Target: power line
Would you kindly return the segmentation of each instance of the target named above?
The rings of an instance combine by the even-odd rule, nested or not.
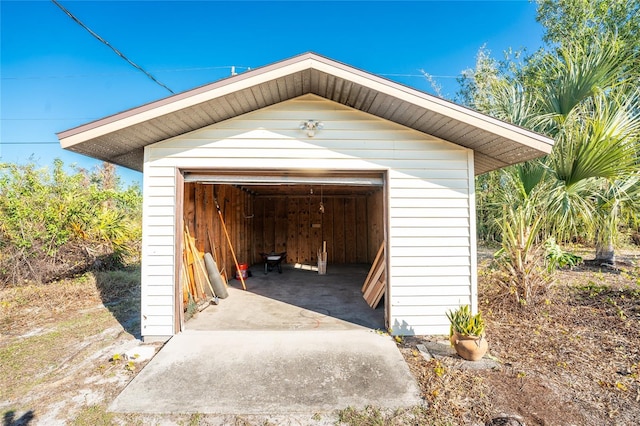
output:
[[[426,76],[423,74],[407,74],[385,73],[379,73],[376,75],[385,76],[406,77],[419,77],[423,78]],[[460,76],[450,75],[431,75],[431,77],[440,78],[457,78]]]
[[[50,0],[74,21],[87,31],[93,36],[108,47],[115,53],[123,59],[132,66],[145,74],[149,78],[156,83],[167,90],[172,94],[174,94],[174,92],[164,84],[158,81],[155,77],[138,65],[132,61],[121,52],[104,39],[99,35],[89,28],[76,17],[68,10],[55,0]]]
[[[20,117],[18,118],[0,118],[0,121],[55,121],[78,120],[95,120],[100,117],[76,117],[58,118],[36,117]]]
[[[80,78],[98,76],[115,76],[129,74],[129,72],[111,72],[107,73],[94,73],[76,74],[58,75],[10,76],[4,76],[0,77],[0,80],[27,80],[50,79],[63,79]],[[180,68],[160,69],[150,70],[157,73],[170,72],[201,71],[210,70],[226,69],[233,70],[231,69],[240,70],[238,69],[250,70],[252,67],[228,65],[230,66],[216,66],[200,67]]]
[[[181,68],[167,69],[159,69],[155,71],[160,72],[171,72],[194,71],[211,70],[218,69],[230,69],[233,73],[233,71],[237,71],[243,69],[247,71],[253,69],[247,66],[227,65],[229,66],[218,66],[196,67]]]
[[[26,141],[18,142],[10,141],[12,142],[0,141],[0,146],[5,145],[26,145],[24,146],[31,145],[43,145],[54,144],[59,145],[59,142],[47,141]]]
[[[48,79],[62,79],[79,78],[97,76],[113,76],[127,74],[124,72],[114,72],[110,73],[95,73],[79,74],[57,75],[29,76],[6,76],[0,77],[1,80],[25,80]],[[222,69],[249,70],[253,68],[246,66],[236,66],[231,65],[227,66],[215,66],[195,67],[179,68],[159,69],[151,70],[156,73],[171,72],[178,72],[201,71]],[[377,75],[389,77],[401,77],[422,78],[426,77],[422,74],[402,73],[373,73]],[[458,78],[463,74],[457,75],[434,75],[432,77],[436,78],[453,79]]]

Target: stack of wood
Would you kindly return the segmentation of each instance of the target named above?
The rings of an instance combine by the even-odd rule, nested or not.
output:
[[[191,237],[188,228],[185,227],[183,242],[183,261],[182,265],[183,301],[186,309],[195,304],[198,306],[198,310],[202,310],[212,302],[217,304],[218,300],[212,288],[208,275],[204,260],[204,254],[197,249],[195,242],[195,238]]]
[[[386,286],[386,275],[385,271],[386,267],[386,261],[384,253],[384,249],[385,243],[383,242],[379,249],[375,259],[361,290],[364,298],[370,306],[375,309],[376,308],[385,292]]]

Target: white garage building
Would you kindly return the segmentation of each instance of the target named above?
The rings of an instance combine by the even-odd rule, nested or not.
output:
[[[179,314],[184,305],[181,291],[182,231],[187,224],[203,252],[217,245],[208,237],[219,238],[219,226],[214,221],[215,201],[224,200],[224,214],[237,256],[252,264],[260,262],[260,251],[287,251],[287,263],[315,263],[316,249],[326,240],[330,263],[373,263],[380,246],[385,246],[386,284],[384,307],[387,325],[396,334],[448,334],[447,310],[467,303],[477,309],[476,249],[474,175],[549,154],[553,143],[549,138],[310,52],[120,113],[57,134],[63,148],[143,172],[142,335],[146,338],[168,338],[183,329]],[[327,213],[319,214],[317,204],[319,191]],[[230,271],[233,267],[232,257],[220,253]]]

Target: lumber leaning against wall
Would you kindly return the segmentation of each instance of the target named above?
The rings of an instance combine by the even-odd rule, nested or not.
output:
[[[221,185],[199,184],[189,182],[185,184],[184,199],[184,216],[186,224],[192,232],[196,240],[196,247],[203,252],[208,252],[213,254],[215,249],[220,269],[226,271],[229,278],[233,278],[235,267],[230,248],[223,231],[214,202],[214,196],[218,200],[233,247],[240,262],[251,262],[253,250],[251,246],[253,235],[252,219],[245,217],[244,212],[251,211],[251,195],[243,191],[228,185]],[[215,247],[210,247],[212,242]]]

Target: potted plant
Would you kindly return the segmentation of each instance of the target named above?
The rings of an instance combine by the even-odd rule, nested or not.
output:
[[[456,352],[460,356],[464,359],[472,361],[476,361],[482,358],[488,349],[488,344],[484,333],[485,325],[480,312],[473,316],[469,305],[464,305],[453,311],[451,310],[446,314],[450,322],[450,341]]]

